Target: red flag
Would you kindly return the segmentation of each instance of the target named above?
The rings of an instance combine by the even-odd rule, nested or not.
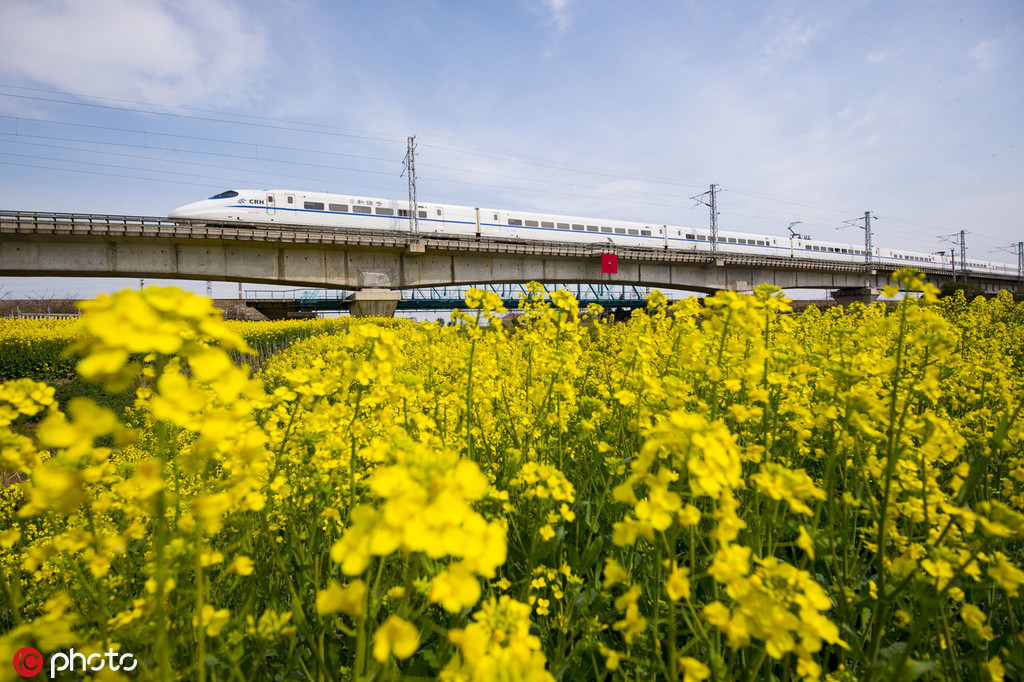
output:
[[[601,260],[602,274],[615,274],[618,272],[617,261],[617,255],[613,254],[602,254]]]

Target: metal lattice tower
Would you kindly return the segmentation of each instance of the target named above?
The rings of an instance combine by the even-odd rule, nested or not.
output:
[[[959,234],[960,242],[960,249],[961,271],[966,276],[967,269],[966,266],[966,247],[965,230],[961,230]]]
[[[404,168],[403,174],[407,175],[408,180],[409,210],[411,232],[418,232],[418,208],[416,192],[415,163],[415,135],[410,135],[408,139],[407,153],[403,163]]]
[[[1018,262],[1018,278],[1022,287],[1024,287],[1024,242],[1018,242],[1016,252],[1017,250]]]
[[[709,191],[691,198],[699,203],[706,205],[710,208],[710,252],[713,257],[717,257],[718,253],[718,222],[717,218],[718,214],[717,207],[717,184],[712,184]],[[710,195],[709,200],[705,201],[704,197]]]
[[[864,215],[865,227],[865,263],[870,264],[872,261],[872,245],[871,222],[871,215],[870,211],[866,211]]]
[[[710,195],[710,203],[709,201],[710,213],[711,248],[713,256],[718,254],[718,218],[716,195],[717,186],[712,184],[709,191]]]

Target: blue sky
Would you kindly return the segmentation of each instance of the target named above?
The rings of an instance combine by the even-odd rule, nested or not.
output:
[[[843,224],[872,211],[875,244],[930,252],[952,246],[939,238],[966,229],[969,257],[1016,262],[1004,249],[1024,238],[1024,5],[1017,0],[871,0],[840,2],[509,0],[504,2],[253,0],[3,0],[0,11],[0,209],[164,215],[174,207],[232,187],[315,189],[401,198],[407,193],[401,165],[408,135],[417,135],[418,192],[421,200],[706,226],[708,210],[690,198],[719,184],[720,229],[782,235],[790,223],[820,239],[861,242],[864,232]],[[14,296],[110,290],[111,282],[3,279],[0,290]],[[214,290],[233,294],[236,285],[224,284]]]

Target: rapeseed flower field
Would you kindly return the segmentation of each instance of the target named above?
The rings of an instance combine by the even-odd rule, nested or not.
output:
[[[104,669],[96,679],[219,680],[887,680],[1009,680],[1024,677],[1024,311],[1005,293],[991,300],[943,299],[911,269],[894,274],[894,286],[912,293],[890,312],[880,305],[793,314],[781,291],[768,287],[671,304],[658,292],[626,323],[607,322],[594,307],[582,314],[573,295],[532,285],[515,329],[500,324],[501,303],[493,294],[473,289],[455,326],[376,320],[294,323],[225,323],[209,300],[174,289],[150,288],[82,302],[82,320],[55,326],[0,322],[0,341],[13,350],[0,391],[0,586],[0,680],[21,679],[9,663],[21,651],[131,652],[140,663],[131,673]],[[83,397],[59,405],[47,381],[71,372],[112,392],[134,392],[124,415]],[[257,344],[273,344],[277,352],[252,363]]]

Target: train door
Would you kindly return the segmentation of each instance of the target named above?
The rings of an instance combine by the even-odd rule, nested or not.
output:
[[[266,206],[268,215],[276,215],[276,210],[275,195],[269,192],[266,196]]]

